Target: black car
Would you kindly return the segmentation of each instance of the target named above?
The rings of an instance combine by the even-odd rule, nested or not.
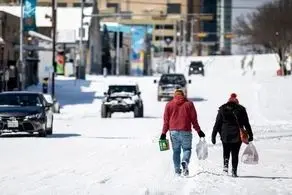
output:
[[[184,74],[175,73],[171,73],[169,74],[162,74],[158,82],[158,87],[157,100],[160,101],[161,101],[162,98],[172,99],[173,96],[176,89],[182,89],[187,97],[187,84],[192,82],[190,80],[187,82],[185,77]],[[154,80],[154,83],[157,83],[157,80]]]
[[[191,75],[197,74],[201,74],[203,77],[205,74],[204,69],[204,65],[202,61],[192,61],[190,64],[188,73],[189,77]]]
[[[4,92],[0,93],[0,135],[4,133],[12,133],[25,132],[31,134],[37,132],[41,137],[45,137],[53,133],[53,113],[51,109],[51,104],[47,102],[42,93],[35,92],[21,91],[14,91],[12,92]]]
[[[134,113],[134,117],[137,118],[143,117],[143,101],[141,98],[141,93],[137,84],[120,84],[122,85],[117,84],[115,85],[109,85],[108,90],[108,91],[104,93],[105,97],[103,100],[101,107],[101,117],[104,118],[110,118],[112,114],[112,113],[119,112],[132,112]]]

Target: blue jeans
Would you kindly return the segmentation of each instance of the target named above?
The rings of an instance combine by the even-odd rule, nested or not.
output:
[[[173,160],[174,166],[176,173],[179,169],[180,171],[180,166],[181,162],[185,161],[188,165],[189,164],[191,155],[192,145],[192,136],[193,138],[192,132],[186,131],[179,131],[171,130],[170,132],[170,136],[172,144],[173,154]],[[181,160],[181,157],[181,148],[183,151],[183,156]]]

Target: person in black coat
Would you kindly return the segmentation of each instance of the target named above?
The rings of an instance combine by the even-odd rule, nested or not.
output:
[[[227,103],[226,103],[219,107],[218,113],[216,119],[213,129],[212,136],[212,143],[216,145],[216,136],[218,132],[220,135],[223,147],[223,162],[224,166],[223,171],[228,173],[228,169],[230,154],[231,152],[232,158],[232,176],[237,177],[238,158],[240,149],[242,142],[240,136],[240,131],[239,127],[245,127],[249,136],[248,140],[249,142],[253,141],[253,133],[249,121],[248,115],[246,109],[241,105],[240,105],[236,94],[232,93]]]

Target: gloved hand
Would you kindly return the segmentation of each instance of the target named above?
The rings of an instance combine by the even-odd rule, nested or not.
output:
[[[198,134],[200,138],[205,137],[205,135],[203,131],[201,129],[198,133]]]
[[[254,141],[253,140],[253,137],[249,137],[248,140],[250,142]]]
[[[161,134],[160,139],[161,140],[165,140],[166,138],[166,134]]]
[[[211,141],[215,146],[216,142],[216,137],[212,137]]]

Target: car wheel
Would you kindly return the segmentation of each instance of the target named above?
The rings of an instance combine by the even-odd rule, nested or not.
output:
[[[144,116],[144,109],[143,104],[140,108],[139,113],[140,113],[140,117],[143,118]]]
[[[108,113],[107,112],[107,107],[103,104],[102,103],[101,110],[101,118],[107,118]]]
[[[109,111],[108,110],[106,116],[107,114],[107,118],[111,118],[112,113]]]
[[[47,131],[43,129],[44,130],[40,130],[38,134],[40,138],[41,137],[46,137],[47,135]]]
[[[139,118],[143,117],[143,106],[135,105],[134,110],[134,118]]]
[[[52,122],[51,127],[46,129],[47,136],[48,135],[52,135],[53,133],[53,115],[51,121],[52,119]]]
[[[138,118],[140,113],[138,112],[140,111],[138,106],[136,104],[134,107],[134,118]]]

